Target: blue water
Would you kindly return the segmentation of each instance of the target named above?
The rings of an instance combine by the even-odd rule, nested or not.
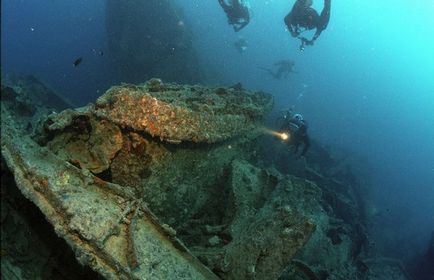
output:
[[[415,254],[423,252],[426,248],[429,237],[434,228],[434,35],[434,1],[377,1],[371,0],[333,1],[330,23],[313,47],[307,47],[303,53],[298,50],[299,42],[290,36],[283,23],[283,18],[291,8],[293,1],[283,0],[251,0],[253,15],[251,23],[239,33],[234,33],[217,1],[189,0],[177,0],[193,30],[193,42],[207,73],[205,84],[234,84],[240,81],[247,89],[268,91],[276,97],[276,111],[293,106],[309,120],[311,137],[326,145],[337,147],[353,158],[354,166],[361,165],[370,167],[363,173],[370,185],[373,207],[381,214],[371,229],[383,244],[379,244],[386,255]],[[111,70],[107,55],[100,56],[98,51],[108,52],[106,38],[104,0],[57,1],[53,0],[3,0],[1,23],[1,66],[3,72],[33,74],[79,106],[93,101],[112,85],[121,82]],[[257,67],[270,67],[278,59],[294,59],[297,73],[284,80],[273,80]],[[239,54],[232,45],[240,36],[249,42],[245,53]],[[72,67],[73,60],[83,56],[83,63],[78,67]],[[315,7],[322,10],[322,1],[315,0]],[[408,244],[400,252],[399,245]]]

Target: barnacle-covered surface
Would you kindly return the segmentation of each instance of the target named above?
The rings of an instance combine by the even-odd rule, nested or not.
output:
[[[157,136],[164,140],[175,142],[184,141],[214,143],[240,135],[257,128],[259,123],[272,108],[272,99],[271,95],[261,92],[250,93],[242,89],[228,88],[211,88],[198,85],[193,86],[165,83],[157,79],[152,79],[142,86],[126,85],[113,87],[96,101],[96,114],[100,117],[105,118],[119,125],[146,132],[153,136]]]

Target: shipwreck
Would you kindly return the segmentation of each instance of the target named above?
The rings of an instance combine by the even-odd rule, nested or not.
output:
[[[262,92],[250,92],[239,87],[212,87],[166,83],[156,78],[140,85],[124,84],[112,87],[93,104],[74,109],[63,99],[31,76],[10,81],[2,80],[1,96],[2,186],[2,275],[8,279],[28,279],[29,275],[47,279],[350,279],[375,273],[375,269],[387,267],[397,279],[407,279],[398,265],[390,261],[379,266],[380,261],[371,258],[367,262],[368,242],[363,223],[363,204],[357,197],[354,187],[330,172],[308,166],[303,169],[303,174],[283,174],[274,168],[261,163],[259,141],[263,134],[264,121],[273,106],[272,95]]]

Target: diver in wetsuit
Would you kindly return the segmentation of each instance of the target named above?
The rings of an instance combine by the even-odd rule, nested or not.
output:
[[[301,41],[300,50],[304,50],[305,45],[313,45],[315,40],[319,37],[322,31],[326,29],[330,18],[331,0],[324,0],[324,6],[320,16],[317,11],[311,7],[312,3],[312,0],[297,0],[292,9],[284,19],[285,24],[293,37],[298,37]],[[299,37],[301,32],[307,30],[311,30],[313,29],[317,29],[312,39],[310,40],[304,37]]]
[[[248,44],[248,43],[245,39],[241,38],[238,39],[238,40],[233,43],[233,45],[236,49],[238,52],[242,54],[243,53],[247,50]]]
[[[286,79],[290,73],[298,73],[292,70],[295,64],[295,62],[291,60],[286,59],[282,59],[274,63],[274,65],[278,68],[275,72],[270,69],[261,67],[258,67],[271,75],[274,79],[281,79],[283,75]]]
[[[310,141],[309,137],[307,133],[308,125],[306,121],[303,118],[301,114],[293,114],[292,116],[292,111],[288,111],[287,115],[283,116],[285,121],[280,131],[287,133],[289,137],[288,145],[293,147],[295,155],[297,154],[301,144],[305,145],[301,153],[298,157],[306,156],[305,155],[310,147]]]
[[[228,23],[233,26],[234,32],[238,32],[248,24],[250,20],[250,15],[249,10],[244,0],[218,0],[221,7],[222,7],[228,18]]]

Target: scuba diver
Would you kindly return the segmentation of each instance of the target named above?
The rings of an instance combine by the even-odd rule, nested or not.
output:
[[[248,44],[248,43],[245,39],[241,38],[238,39],[238,40],[233,43],[233,45],[236,49],[238,52],[242,54],[243,53],[247,50]]]
[[[292,70],[295,64],[295,62],[291,60],[283,59],[274,63],[274,65],[278,67],[275,73],[271,69],[260,67],[259,68],[265,71],[271,75],[274,79],[281,79],[283,75],[286,79],[290,73],[298,73]]]
[[[281,128],[281,132],[288,134],[288,145],[293,148],[294,153],[297,154],[301,144],[305,145],[304,146],[302,152],[296,157],[301,157],[305,155],[310,147],[310,140],[307,133],[308,125],[301,114],[295,114],[290,110],[288,110],[283,117],[284,122]]]
[[[250,20],[250,16],[249,9],[247,5],[246,0],[218,0],[221,7],[222,7],[228,18],[228,23],[233,26],[234,32],[238,32],[248,24]],[[228,1],[229,3],[225,2]]]
[[[306,45],[313,45],[315,40],[319,37],[322,31],[326,29],[330,18],[331,0],[324,0],[324,6],[320,16],[317,11],[311,7],[312,5],[312,0],[297,0],[293,7],[291,11],[285,16],[284,21],[288,29],[293,37],[298,37],[301,41],[300,50],[303,51]],[[312,39],[310,40],[304,37],[299,37],[300,33],[306,30],[311,30],[316,28],[316,31]]]

